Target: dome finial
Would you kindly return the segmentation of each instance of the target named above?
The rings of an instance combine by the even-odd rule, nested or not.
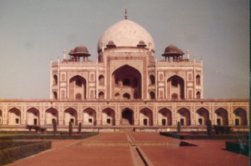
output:
[[[125,11],[124,19],[128,19],[127,10],[126,8]]]

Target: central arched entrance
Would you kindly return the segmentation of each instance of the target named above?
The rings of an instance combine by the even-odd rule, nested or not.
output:
[[[121,125],[133,125],[134,124],[133,111],[127,108],[123,110],[122,113]]]
[[[141,99],[142,88],[141,86],[142,82],[141,73],[136,69],[128,65],[124,65],[115,70],[112,75],[112,97],[116,99],[128,100],[131,99]]]

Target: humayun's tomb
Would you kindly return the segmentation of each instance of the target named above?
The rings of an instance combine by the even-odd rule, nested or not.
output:
[[[50,79],[50,99],[46,100],[28,100],[0,99],[0,130],[24,130],[27,125],[36,125],[44,127],[48,130],[52,130],[52,121],[55,119],[58,125],[58,130],[67,130],[70,120],[74,125],[76,129],[80,122],[86,131],[116,131],[133,128],[136,131],[172,131],[176,130],[178,121],[182,125],[182,129],[188,131],[202,131],[206,129],[206,121],[210,119],[213,125],[229,125],[235,130],[248,131],[249,121],[249,104],[248,99],[204,99],[203,68],[203,62],[191,58],[175,45],[170,45],[163,49],[163,59],[157,60],[155,54],[155,47],[154,42],[150,34],[143,27],[128,19],[126,14],[124,19],[116,23],[106,30],[100,38],[97,45],[98,61],[92,61],[88,60],[90,54],[85,46],[81,45],[76,47],[61,59],[51,62]]]

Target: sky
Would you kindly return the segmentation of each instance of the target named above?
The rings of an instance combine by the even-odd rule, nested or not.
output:
[[[146,29],[152,36],[155,41],[156,59],[162,59],[161,55],[167,45],[173,44],[185,51],[189,50],[191,57],[203,61],[204,65],[204,98],[249,98],[249,4],[249,0],[106,0],[104,1],[96,0],[0,0],[0,98],[39,99],[45,99],[49,98],[49,82],[50,61],[63,57],[63,50],[68,51],[78,45],[82,44],[88,47],[92,60],[97,60],[97,43],[99,38],[106,29],[123,18],[125,8],[127,9],[129,19],[137,23]]]

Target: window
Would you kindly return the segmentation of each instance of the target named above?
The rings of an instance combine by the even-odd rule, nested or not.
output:
[[[217,118],[217,125],[221,125],[221,119]]]
[[[70,121],[73,125],[74,122],[74,119],[72,118],[71,117]]]
[[[196,98],[199,99],[201,98],[201,93],[198,91],[196,94]]]
[[[150,97],[151,99],[155,99],[155,93],[154,92],[150,92]]]
[[[203,122],[202,118],[200,118],[198,119],[199,125],[202,125],[202,120]]]
[[[56,101],[58,97],[57,96],[57,92],[53,92],[53,97]]]
[[[53,85],[57,85],[58,83],[58,79],[57,75],[53,75]]]
[[[15,120],[17,125],[18,123],[19,125],[19,119],[17,118]]]
[[[130,95],[128,93],[124,93],[126,94],[123,94],[123,98],[126,99],[130,99]]]
[[[92,119],[90,117],[88,120],[89,123],[92,123]]]
[[[35,119],[37,118],[33,119],[33,124],[35,125],[39,125],[37,123],[37,119]]]
[[[181,126],[184,126],[184,119],[182,119],[184,118],[180,119],[180,122]]]
[[[150,75],[150,85],[154,85],[155,83],[155,77],[152,75]]]
[[[123,85],[126,86],[130,86],[130,80],[128,79],[124,79],[123,81]]]
[[[104,77],[105,76],[101,75],[99,77],[99,84],[100,86],[104,86]]]
[[[240,125],[239,120],[240,119],[235,119],[235,125],[238,126]]]
[[[148,120],[147,119],[143,119],[143,125],[146,126],[148,125]]]
[[[201,80],[200,75],[197,75],[196,78],[196,85],[200,85],[201,84]]]
[[[111,119],[107,119],[107,124],[111,124]]]
[[[166,124],[166,119],[162,119],[162,126],[165,126]]]

